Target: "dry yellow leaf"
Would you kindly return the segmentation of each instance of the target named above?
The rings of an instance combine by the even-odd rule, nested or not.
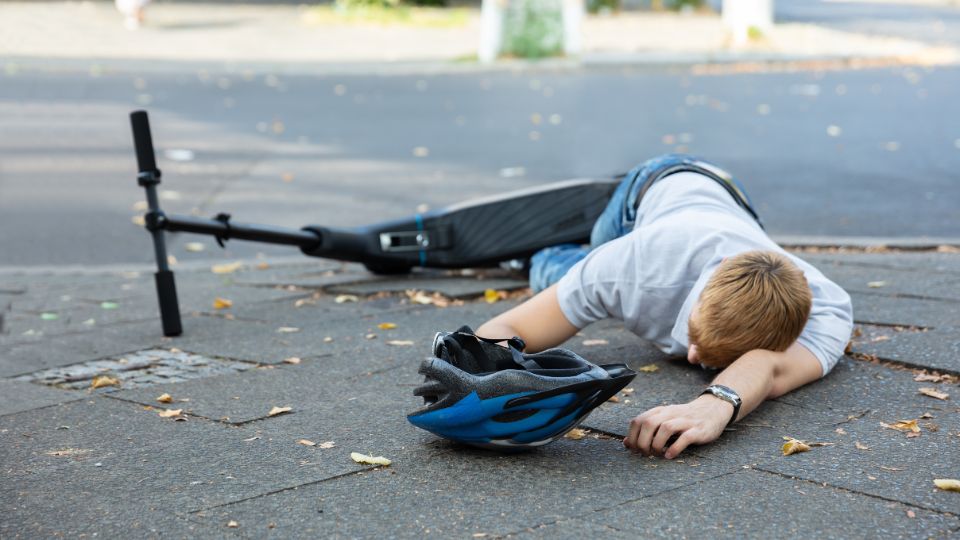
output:
[[[169,403],[173,402],[173,399],[171,395],[167,393],[165,393],[156,398],[156,402],[157,401],[161,403]]]
[[[93,450],[87,449],[67,448],[62,450],[50,451],[45,452],[46,455],[58,457],[73,456],[83,455],[91,452]]]
[[[329,343],[333,342],[333,338],[329,336],[323,338],[323,342],[325,343]]]
[[[809,445],[802,441],[795,439],[791,438],[787,438],[787,442],[783,444],[782,449],[783,456],[787,456],[796,453],[805,452],[810,450],[811,448]]]
[[[414,342],[409,340],[391,340],[386,342],[388,345],[397,346],[410,346],[414,345]]]
[[[392,461],[382,456],[375,457],[355,452],[351,452],[351,459],[357,463],[374,465],[389,466],[392,462]]]
[[[266,262],[261,262],[256,265],[257,270],[265,270],[270,268],[270,265]]]
[[[382,322],[384,323],[379,323],[377,326],[379,329],[384,330],[394,329],[398,326],[394,323],[388,322]]]
[[[615,394],[606,400],[609,402],[619,403],[620,399]]]
[[[631,387],[629,388],[625,388],[622,390],[621,391],[622,394],[627,395],[631,395],[635,390],[635,389]]]
[[[218,310],[230,308],[233,304],[231,300],[219,297],[216,297],[213,302],[213,308]]]
[[[497,291],[493,289],[486,289],[484,292],[484,298],[487,303],[494,303],[498,302],[501,298],[501,294]]]
[[[243,264],[241,262],[237,261],[238,262],[219,264],[211,266],[211,272],[217,274],[229,274],[237,271],[242,268]]]
[[[888,282],[884,281],[872,281],[867,283],[868,288],[881,288],[886,286]]]
[[[582,344],[584,346],[591,346],[606,345],[610,342],[604,339],[589,339],[583,341]]]
[[[586,434],[585,430],[577,428],[574,428],[567,432],[563,437],[574,440],[579,440],[583,438]]]
[[[300,331],[300,329],[296,327],[281,327],[277,329],[278,334],[279,333],[295,333]]]
[[[165,418],[169,418],[178,416],[182,414],[182,409],[165,409],[158,411],[159,416]]]
[[[659,367],[655,364],[649,364],[639,368],[638,371],[646,373],[651,373],[655,372],[659,370]]]
[[[335,297],[335,303],[340,304],[350,302],[358,302],[359,298],[355,295],[346,294],[342,294]]]
[[[307,446],[315,446],[318,444],[314,442],[306,439],[301,439],[296,442],[299,444]]]
[[[328,441],[321,443],[317,446],[322,449],[329,449],[334,447],[335,443],[332,441]]]
[[[229,528],[238,528],[239,526],[238,522],[232,520],[227,523],[229,524],[225,525]]]
[[[941,400],[945,400],[949,399],[949,394],[939,391],[935,388],[929,387],[923,387],[919,389],[919,393],[929,397],[935,398]]]
[[[424,292],[416,289],[412,289],[404,292],[410,301],[417,304],[428,305],[435,303],[435,299]]]
[[[921,430],[916,419],[911,420],[902,420],[892,424],[880,423],[882,427],[903,432],[908,432],[919,433]]]
[[[288,406],[281,407],[275,406],[269,411],[268,416],[274,416],[292,411],[292,407]]]
[[[120,386],[120,382],[117,378],[106,375],[100,375],[93,378],[91,384],[91,388],[94,389],[109,386]]]
[[[949,491],[960,492],[960,480],[954,479],[934,479],[935,486],[942,490]]]
[[[284,359],[283,362],[288,364],[297,365],[301,363],[301,359],[298,357],[291,357]]]

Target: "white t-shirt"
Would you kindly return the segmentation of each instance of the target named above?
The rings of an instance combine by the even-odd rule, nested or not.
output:
[[[680,172],[656,183],[646,193],[638,210],[638,219],[632,232],[595,249],[568,271],[557,285],[560,308],[570,323],[579,328],[601,319],[610,317],[622,320],[628,330],[651,342],[669,355],[686,355],[688,344],[687,324],[692,309],[708,280],[723,258],[754,250],[776,251],[787,256],[802,270],[812,291],[812,307],[809,319],[798,341],[820,360],[824,375],[832,369],[842,354],[851,334],[853,323],[851,300],[848,294],[811,265],[784,250],[771,240],[748,213],[714,180],[693,172]]]

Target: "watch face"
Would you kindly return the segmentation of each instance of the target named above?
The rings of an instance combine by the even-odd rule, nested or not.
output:
[[[710,387],[712,393],[717,396],[727,400],[733,403],[739,402],[740,400],[739,396],[734,392],[727,388],[715,385]]]

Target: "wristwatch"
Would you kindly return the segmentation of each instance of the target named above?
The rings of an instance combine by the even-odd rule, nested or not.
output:
[[[733,405],[733,413],[731,418],[727,425],[728,428],[737,418],[742,402],[740,396],[731,388],[721,385],[714,384],[707,387],[701,394],[711,394],[716,397]]]

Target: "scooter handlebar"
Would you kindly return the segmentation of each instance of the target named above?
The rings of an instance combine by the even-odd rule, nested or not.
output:
[[[138,167],[140,172],[152,172],[157,170],[152,139],[147,112],[142,110],[131,112],[130,116],[136,154],[137,155]]]

